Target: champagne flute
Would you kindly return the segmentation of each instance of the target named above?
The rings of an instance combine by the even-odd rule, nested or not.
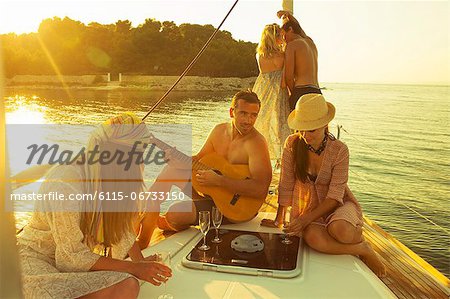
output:
[[[212,220],[215,230],[216,234],[214,239],[211,241],[214,243],[221,243],[222,241],[219,237],[219,228],[222,222],[223,216],[219,209],[217,207],[213,206],[212,209]]]
[[[206,243],[206,236],[210,228],[210,212],[208,211],[200,211],[199,214],[199,223],[200,229],[203,235],[203,245],[197,248],[200,250],[205,251],[206,251],[210,249],[210,248]]]
[[[164,252],[157,253],[156,261],[164,264],[169,267],[171,267],[171,253],[166,251],[162,251]],[[167,282],[164,282],[164,293],[157,298],[160,299],[173,299],[173,295],[169,293],[167,293]]]
[[[288,226],[289,226],[291,213],[291,206],[287,206],[289,207],[286,207],[285,213],[283,217],[284,221],[283,222],[283,226],[285,230]],[[293,241],[289,238],[289,234],[285,233],[282,238],[283,238],[281,242],[282,243],[286,245],[289,245],[293,243]]]

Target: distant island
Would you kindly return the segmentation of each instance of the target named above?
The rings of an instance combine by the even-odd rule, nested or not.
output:
[[[55,17],[41,21],[38,32],[18,35],[13,33],[0,35],[0,43],[3,51],[4,73],[7,79],[7,85],[23,85],[24,75],[43,76],[92,76],[88,85],[108,86],[110,80],[116,81],[119,73],[128,78],[139,76],[178,76],[197,53],[215,29],[212,25],[182,24],[178,26],[172,21],[161,22],[154,19],[146,19],[144,23],[133,28],[129,20],[120,20],[113,24],[104,25],[94,22],[87,25],[67,17],[63,19]],[[256,76],[258,71],[255,59],[256,43],[234,40],[230,32],[220,31],[199,60],[189,73],[190,76],[247,78]],[[134,85],[123,83],[120,85]],[[39,84],[38,79],[34,84]]]
[[[65,76],[49,75],[16,75],[12,78],[6,79],[6,88],[13,89],[25,89],[29,90],[42,89],[63,89],[67,88],[74,89],[105,90],[134,90],[157,91],[167,91],[179,77],[177,76],[167,76],[135,75],[121,74],[119,82],[117,76],[111,80],[112,75],[105,74],[101,75],[96,75]],[[223,77],[185,76],[176,87],[176,91],[236,91],[244,89],[251,88],[254,84],[256,77],[241,78],[237,77]]]

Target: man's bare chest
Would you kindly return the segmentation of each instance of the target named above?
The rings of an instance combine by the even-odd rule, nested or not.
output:
[[[230,164],[248,164],[248,154],[245,148],[244,142],[240,141],[235,141],[228,140],[222,139],[214,140],[213,144],[215,152],[226,159]]]

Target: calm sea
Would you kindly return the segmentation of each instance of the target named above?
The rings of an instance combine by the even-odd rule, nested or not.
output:
[[[450,94],[449,86],[325,84],[324,96],[337,107],[337,115],[331,126],[332,132],[337,133],[337,125],[342,126],[339,137],[350,147],[350,186],[362,205],[367,216],[450,278],[450,222],[450,183],[449,179],[450,145],[448,126],[450,117]],[[124,91],[116,90],[100,91],[71,89],[67,91],[52,90],[6,89],[7,123],[96,124],[119,112],[132,111],[142,116],[163,93],[148,91]],[[192,125],[192,149],[194,153],[199,149],[214,124],[228,120],[228,107],[233,91],[227,92],[173,92],[169,97],[147,120],[152,123],[175,123]],[[23,226],[30,213],[17,213],[17,227]]]

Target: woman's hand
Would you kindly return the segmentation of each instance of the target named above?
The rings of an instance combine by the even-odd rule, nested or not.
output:
[[[144,261],[149,262],[156,262],[158,259],[158,255],[156,254],[152,254],[154,255],[151,255],[147,257],[144,258]]]
[[[275,220],[269,219],[262,219],[260,225],[263,226],[274,228],[279,228],[281,227],[283,223],[280,223]]]
[[[285,10],[281,10],[277,12],[277,16],[279,19],[286,18],[290,18],[288,17],[292,14],[289,11]]]
[[[283,227],[286,207],[279,205],[277,209],[277,213],[275,218],[274,220],[270,219],[263,219],[260,224],[262,226],[264,226],[274,228],[279,228]]]
[[[170,268],[163,264],[153,261],[148,262],[138,262],[132,264],[132,269],[130,273],[137,277],[138,279],[146,281],[156,286],[158,286],[163,282],[167,281],[169,277],[173,276]]]
[[[308,225],[312,222],[308,216],[309,215],[301,215],[298,217],[293,219],[290,223],[284,230],[285,233],[292,235],[301,236],[302,233]]]
[[[274,219],[275,220],[269,219],[262,219],[262,220],[260,224],[262,226],[274,228],[281,228],[283,225],[283,221],[281,218],[280,220]]]

